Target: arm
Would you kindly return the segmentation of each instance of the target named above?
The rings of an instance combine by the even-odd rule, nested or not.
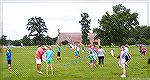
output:
[[[120,62],[123,55],[123,51],[121,51],[120,56]]]

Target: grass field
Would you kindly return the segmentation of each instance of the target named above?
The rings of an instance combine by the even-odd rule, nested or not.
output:
[[[54,64],[54,75],[50,75],[49,73],[48,77],[45,73],[45,69],[46,65],[44,62],[41,69],[44,74],[38,74],[37,71],[35,60],[35,55],[37,48],[36,46],[31,46],[33,47],[14,48],[12,48],[12,69],[11,71],[7,69],[6,58],[6,54],[5,56],[6,50],[7,49],[3,49],[3,53],[1,54],[0,55],[0,80],[43,80],[68,80],[119,80],[123,78],[120,78],[121,73],[121,69],[111,56],[109,52],[112,48],[114,50],[115,56],[118,56],[120,51],[119,48],[120,47],[112,47],[114,48],[107,47],[103,47],[106,53],[105,54],[105,63],[104,67],[100,67],[98,66],[94,68],[90,68],[89,65],[89,59],[87,55],[88,53],[87,51],[83,53],[81,51],[81,57],[77,59],[74,56],[74,51],[72,50],[67,46],[62,46],[61,50],[61,54],[62,60],[58,61],[59,60],[56,60],[57,53],[57,49],[56,46],[54,46],[52,47],[55,53]],[[126,68],[127,73],[127,77],[124,79],[122,80],[150,80],[150,64],[147,64],[148,58],[149,56],[150,58],[150,45],[148,48],[147,46],[148,52],[144,60],[141,56],[139,54],[139,47],[133,46],[131,47],[129,47],[131,56],[131,60],[129,64],[129,67]],[[74,62],[77,61],[77,64]]]

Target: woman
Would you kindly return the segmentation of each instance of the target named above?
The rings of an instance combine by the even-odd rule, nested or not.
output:
[[[99,63],[99,67],[101,65],[102,68],[104,64],[104,51],[101,46],[99,46],[98,53],[97,52]],[[102,61],[102,66],[101,64]]]

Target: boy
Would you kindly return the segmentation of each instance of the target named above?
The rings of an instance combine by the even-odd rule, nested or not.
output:
[[[57,53],[58,51],[57,56],[57,60],[61,60],[60,53],[61,49],[59,44],[58,46]]]
[[[6,54],[7,59],[8,69],[11,70],[11,56],[12,52],[11,54],[11,49],[9,49]]]
[[[79,53],[76,47],[75,52],[75,57],[78,58],[79,57]]]
[[[46,56],[46,65],[47,63],[46,68],[46,73],[48,76],[48,69],[50,65],[51,68],[51,75],[53,75],[53,68],[52,61],[54,57],[54,53],[51,48],[50,46],[47,47]]]

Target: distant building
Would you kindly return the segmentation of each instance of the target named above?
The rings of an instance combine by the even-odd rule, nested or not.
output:
[[[66,40],[67,41],[72,44],[81,43],[82,41],[82,36],[81,35],[83,34],[79,33],[61,33],[59,29],[58,30],[58,37],[56,42],[59,43],[60,43]],[[94,37],[97,35],[94,33],[88,33],[88,36],[90,40],[90,43],[93,44],[93,42],[98,43],[96,44],[100,45],[100,40],[98,39],[94,40]]]

